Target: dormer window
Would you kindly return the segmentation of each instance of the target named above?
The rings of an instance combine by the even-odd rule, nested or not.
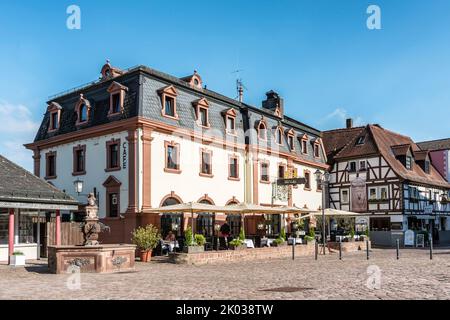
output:
[[[287,135],[288,146],[290,151],[294,151],[295,149],[294,138],[294,134],[295,136],[293,129],[289,129],[291,130],[288,130]]]
[[[320,145],[319,143],[315,143],[314,146],[314,157],[319,158],[320,156],[320,148],[319,150]]]
[[[308,154],[308,139],[309,139],[307,135],[305,134],[303,134],[300,139],[302,152],[304,154]]]
[[[231,108],[224,113],[226,129],[226,132],[227,134],[236,135],[236,119],[237,113],[235,109]]]
[[[194,101],[193,106],[194,104],[197,120],[197,124],[202,127],[209,128],[210,126],[208,113],[209,105],[208,101],[204,98]]]
[[[161,99],[161,112],[162,116],[169,118],[171,118],[177,120],[178,118],[176,103],[177,91],[173,85],[166,87],[158,91],[159,94]]]
[[[411,170],[412,170],[413,162],[412,157],[410,156],[406,156],[406,160],[405,165],[406,169]]]
[[[77,113],[77,117],[76,126],[84,124],[89,120],[90,108],[91,108],[90,104],[88,100],[84,98],[83,94],[80,94],[80,97],[78,102],[75,107],[76,113]]]
[[[114,81],[109,87],[107,90],[110,94],[110,106],[108,116],[112,116],[120,114],[123,112],[124,108],[125,92],[128,91],[128,88]]]
[[[430,163],[429,161],[425,161],[424,164],[424,169],[425,173],[430,174]]]
[[[180,79],[188,83],[191,87],[199,89],[202,89],[202,80],[200,76],[197,72],[198,71],[194,70],[194,74],[191,75]]]
[[[358,138],[356,144],[357,145],[363,145],[365,142],[365,136],[361,136],[359,137]]]
[[[282,145],[283,143],[282,134],[282,130],[279,126],[276,130],[276,142],[278,145]]]
[[[51,113],[51,121],[50,130],[57,130],[59,128],[59,124],[58,115],[55,111],[54,113]]]
[[[58,130],[60,126],[60,119],[62,107],[57,103],[53,102],[48,106],[47,110],[49,113],[49,124],[48,131],[51,132]]]
[[[267,141],[267,128],[265,122],[261,120],[258,125],[258,138],[262,140]]]

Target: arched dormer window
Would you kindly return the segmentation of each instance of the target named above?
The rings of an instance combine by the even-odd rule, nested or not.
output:
[[[191,87],[199,89],[202,89],[202,80],[200,76],[197,72],[198,71],[194,70],[194,74],[191,75],[180,79],[188,83]]]
[[[266,124],[264,120],[261,120],[258,125],[257,129],[258,133],[258,138],[261,140],[267,141],[267,128]]]
[[[198,125],[205,128],[209,128],[210,127],[208,111],[209,109],[209,105],[208,101],[204,98],[192,102],[195,108],[195,110],[197,121],[196,121]]]
[[[117,115],[122,113],[124,108],[125,92],[128,91],[128,88],[114,81],[109,87],[107,90],[110,94],[110,106],[108,114],[108,116],[112,116]]]
[[[275,130],[275,135],[276,143],[279,145],[283,145],[283,132],[281,128],[282,127],[277,127]]]
[[[48,132],[53,132],[58,130],[60,126],[60,121],[62,106],[55,102],[51,102],[47,108],[47,112],[49,112],[49,121]]]
[[[90,114],[90,111],[91,107],[89,101],[85,99],[83,94],[80,94],[80,97],[78,102],[75,107],[75,110],[77,114],[77,118],[76,125],[82,125],[88,122]]]
[[[295,140],[294,138],[295,134],[293,129],[291,127],[291,129],[287,131],[287,134],[288,146],[291,152],[295,150],[295,143],[294,145]]]

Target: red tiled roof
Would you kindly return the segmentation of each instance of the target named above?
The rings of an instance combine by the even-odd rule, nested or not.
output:
[[[430,164],[430,174],[425,173],[419,165],[414,164],[412,170],[408,170],[396,157],[396,155],[405,154],[410,147],[414,155],[418,153],[418,160],[423,160],[424,158],[420,148],[415,144],[411,138],[385,129],[377,125],[369,125],[364,127],[328,131],[324,133],[324,142],[327,153],[335,158],[329,160],[339,160],[362,157],[377,154],[381,154],[397,175],[406,180],[418,183],[443,187],[450,188],[450,186],[434,167]],[[357,138],[364,135],[366,137],[364,145],[357,145]]]

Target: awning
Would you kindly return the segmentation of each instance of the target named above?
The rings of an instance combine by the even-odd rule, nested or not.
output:
[[[324,212],[324,215],[328,217],[354,217],[361,216],[361,214],[356,213],[347,211],[332,209],[325,209]],[[321,211],[315,211],[305,216],[302,216],[301,219],[307,218],[313,216],[322,216],[323,214]]]
[[[301,209],[301,208],[284,206],[278,207],[271,207],[252,204],[243,203],[235,205],[223,206],[219,206],[213,205],[194,202],[188,202],[190,203],[177,204],[158,208],[150,209],[146,210],[146,212],[163,213],[173,213],[188,212],[192,213],[203,212],[216,212],[233,214],[251,214],[255,213],[266,214],[277,214],[300,213],[310,213],[312,210]]]

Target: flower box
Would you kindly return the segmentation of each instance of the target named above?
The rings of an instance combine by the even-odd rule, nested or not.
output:
[[[230,250],[243,250],[247,249],[247,248],[246,244],[242,244],[237,246],[233,245],[229,245]]]
[[[186,246],[184,247],[183,248],[183,253],[189,253],[187,254],[195,253],[199,253],[204,252],[204,246]]]
[[[10,258],[10,265],[13,266],[25,266],[25,255],[11,255]]]

